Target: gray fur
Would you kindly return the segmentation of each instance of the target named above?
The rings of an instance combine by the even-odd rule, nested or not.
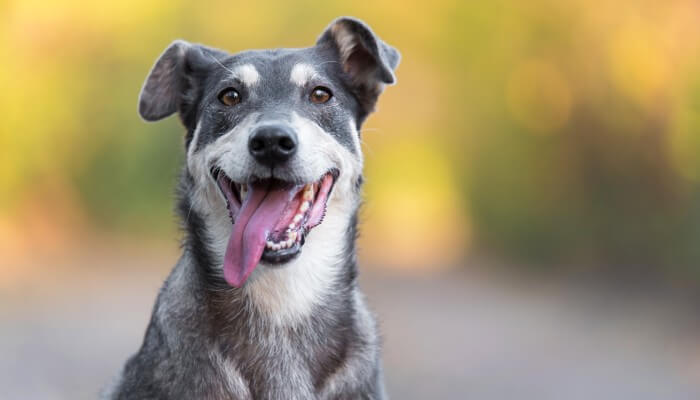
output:
[[[358,288],[355,249],[357,215],[360,202],[362,160],[358,131],[385,84],[393,84],[399,53],[376,37],[366,25],[356,19],[342,18],[332,22],[313,48],[248,51],[234,55],[182,41],[174,42],[157,61],[145,83],[139,101],[139,112],[145,120],[157,120],[177,112],[186,128],[187,163],[182,172],[178,189],[178,206],[184,233],[182,256],[160,290],[141,349],[129,359],[115,382],[104,393],[105,399],[133,399],[385,399],[381,368],[380,345],[376,324]],[[318,171],[331,167],[341,171],[328,203],[326,219],[310,234],[298,258],[280,266],[261,264],[241,289],[229,286],[222,277],[222,237],[231,224],[225,217],[225,204],[207,171],[214,166],[233,176],[245,178],[266,177],[302,182],[317,177]],[[247,135],[258,124],[273,120],[291,124],[294,129],[307,131],[301,137],[309,147],[288,168],[268,171],[251,161],[243,163],[233,135]],[[221,108],[215,99],[222,88],[233,85],[242,93],[244,100],[233,113]],[[307,103],[305,95],[315,84],[332,88],[334,102],[324,107]],[[309,87],[290,81],[290,70],[301,62],[314,66],[315,73]],[[251,65],[260,80],[244,82],[231,74],[240,65]],[[290,297],[277,302],[269,297],[288,293]],[[293,277],[301,286],[289,287],[286,282]],[[301,303],[285,304],[287,299]],[[338,250],[327,254],[325,248]]]

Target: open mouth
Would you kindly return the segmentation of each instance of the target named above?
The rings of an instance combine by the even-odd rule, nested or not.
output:
[[[223,268],[226,281],[233,286],[241,287],[261,260],[271,264],[279,264],[287,262],[299,254],[309,231],[321,223],[326,211],[326,204],[338,174],[338,170],[332,170],[326,173],[317,181],[303,184],[292,183],[276,179],[265,179],[242,183],[233,182],[222,170],[212,169],[212,174],[225,197],[233,227],[224,258]]]

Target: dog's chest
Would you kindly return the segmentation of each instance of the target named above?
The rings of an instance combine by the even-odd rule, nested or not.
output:
[[[226,388],[233,398],[268,399],[307,399],[316,398],[318,387],[331,370],[337,368],[337,357],[342,351],[334,346],[325,350],[311,343],[282,335],[263,335],[255,342],[239,343],[228,352],[227,356],[220,359],[219,367],[222,375],[226,377]]]
[[[295,326],[279,326],[272,328],[267,324],[238,324],[236,329],[229,331],[228,340],[223,337],[217,348],[222,349],[221,356],[216,359],[222,375],[227,377],[226,381],[232,394],[246,393],[246,398],[263,399],[313,399],[327,380],[341,365],[345,360],[350,339],[347,334],[350,320],[345,318],[336,318],[328,319],[320,317]]]
[[[310,399],[315,398],[315,392],[309,372],[300,363],[288,358],[284,358],[285,366],[280,362],[264,362],[253,371],[244,371],[250,376],[242,378],[246,384],[246,388],[251,399]]]

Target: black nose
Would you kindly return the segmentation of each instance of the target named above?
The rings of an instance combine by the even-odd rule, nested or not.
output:
[[[297,138],[295,133],[289,128],[282,125],[266,125],[256,129],[250,137],[248,145],[250,154],[259,162],[266,165],[271,166],[277,165],[283,163],[292,157],[295,153],[297,149]]]

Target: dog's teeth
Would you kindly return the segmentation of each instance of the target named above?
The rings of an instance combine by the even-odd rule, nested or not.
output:
[[[266,240],[266,245],[268,248],[272,248],[274,246],[274,242],[273,242],[269,240],[267,242]]]
[[[296,214],[293,219],[293,223],[298,223],[302,220],[303,216],[302,214]]]
[[[293,243],[296,241],[298,235],[296,231],[293,231],[288,234],[288,241],[292,241],[290,242]]]
[[[305,188],[303,195],[303,199],[307,201],[309,201],[313,199],[313,185],[307,185]]]
[[[293,222],[289,224],[288,227],[290,230],[295,229],[296,226],[294,222]]]
[[[305,201],[301,204],[300,209],[301,212],[306,212],[309,208],[310,207],[310,203],[309,201]]]

